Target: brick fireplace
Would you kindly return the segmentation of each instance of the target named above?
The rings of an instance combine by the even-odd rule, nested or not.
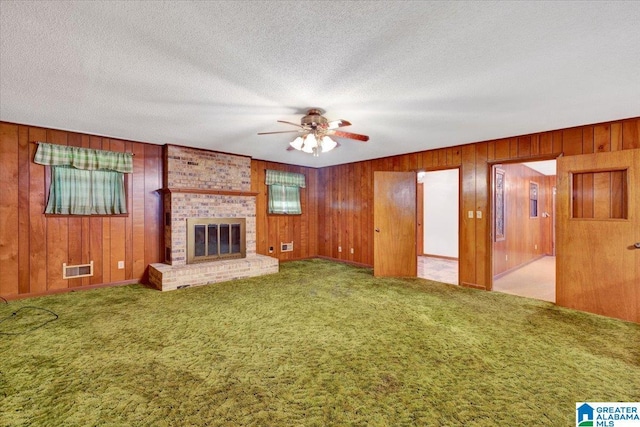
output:
[[[267,256],[256,254],[256,193],[251,193],[251,158],[170,145],[166,145],[166,173],[164,193],[165,263],[151,264],[149,272],[150,282],[159,289],[163,291],[279,272],[278,260]],[[245,257],[193,263],[187,263],[187,221],[199,218],[211,218],[242,219],[244,224]]]

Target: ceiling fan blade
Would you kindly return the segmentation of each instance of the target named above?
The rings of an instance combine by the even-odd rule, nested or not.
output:
[[[335,129],[340,127],[349,126],[351,125],[351,123],[345,120],[341,119],[333,121],[332,121],[328,123],[328,129]]]
[[[365,142],[369,140],[369,136],[347,132],[337,130],[333,130],[328,133],[331,135],[342,138],[346,138]]]
[[[261,132],[257,134],[259,135],[275,134],[286,133],[302,133],[306,131],[304,130],[290,130],[288,131],[283,131],[265,132]]]
[[[292,122],[280,120],[277,120],[277,122],[281,123],[288,124],[301,128],[303,128],[304,127],[299,124],[297,124]]]

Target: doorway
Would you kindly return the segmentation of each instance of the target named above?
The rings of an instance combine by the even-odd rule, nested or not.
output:
[[[459,285],[459,211],[460,177],[459,168],[422,172],[418,172],[418,238],[417,255],[418,277],[443,283]]]
[[[491,175],[492,203],[491,245],[492,251],[492,290],[552,302],[556,301],[555,214],[556,172],[556,160],[547,160],[534,162],[497,164],[492,166]]]

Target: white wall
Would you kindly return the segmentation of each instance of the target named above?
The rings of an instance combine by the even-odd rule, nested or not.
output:
[[[424,254],[435,255],[458,258],[459,226],[459,169],[451,169],[447,170],[426,172],[422,181],[424,185]]]

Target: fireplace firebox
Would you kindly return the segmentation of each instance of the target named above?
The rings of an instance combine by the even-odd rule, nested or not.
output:
[[[243,218],[191,218],[187,220],[187,264],[211,261],[221,259],[246,258],[246,237],[245,226],[246,220]]]

